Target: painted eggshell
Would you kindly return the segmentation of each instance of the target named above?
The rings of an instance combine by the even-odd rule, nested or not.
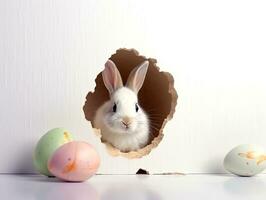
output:
[[[57,149],[64,144],[74,140],[72,136],[66,129],[62,128],[56,128],[49,131],[44,135],[41,137],[36,146],[33,157],[33,162],[35,169],[43,175],[52,176],[47,167],[48,160],[55,151]]]
[[[252,176],[257,174],[263,171],[266,167],[266,156],[265,152],[263,148],[257,145],[248,144],[244,144],[236,147],[231,150],[226,156],[224,160],[224,165],[225,169],[234,174],[241,176]]]
[[[95,150],[91,145],[85,142],[74,141],[69,143],[65,144],[55,151],[55,152],[48,162],[48,168],[51,173],[57,177],[63,180],[68,181],[83,181],[95,174],[98,168],[100,163],[100,159],[97,152]]]

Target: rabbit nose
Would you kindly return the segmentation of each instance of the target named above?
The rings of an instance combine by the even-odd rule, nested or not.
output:
[[[127,129],[129,126],[130,125],[122,121],[122,123]]]
[[[132,122],[132,119],[129,117],[123,117],[121,123],[122,121],[123,126],[124,125],[127,129]]]

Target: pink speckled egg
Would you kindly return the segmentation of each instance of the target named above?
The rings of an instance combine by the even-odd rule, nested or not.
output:
[[[58,148],[51,157],[48,162],[48,169],[52,174],[60,179],[67,181],[84,181],[91,177],[91,176],[95,174],[100,164],[100,159],[98,154],[93,147],[89,144],[85,142],[74,141],[65,144]]]

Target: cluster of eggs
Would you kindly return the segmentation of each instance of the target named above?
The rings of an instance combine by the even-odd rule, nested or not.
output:
[[[55,176],[61,180],[70,181],[84,181],[86,180],[96,173],[100,163],[100,159],[98,154],[93,147],[89,144],[85,142],[81,141],[74,141],[72,134],[63,128],[56,128],[51,130],[41,137],[35,149],[33,158],[33,162],[36,169],[38,171],[42,174],[48,176]]]
[[[226,170],[236,175],[241,176],[253,176],[260,173],[264,170],[266,169],[266,155],[264,149],[258,145],[250,144],[244,144],[236,147],[231,150],[225,157],[224,162],[224,166]]]

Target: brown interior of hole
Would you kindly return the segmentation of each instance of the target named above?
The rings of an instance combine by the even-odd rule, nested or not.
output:
[[[163,128],[165,120],[172,118],[177,100],[177,96],[175,91],[173,87],[173,80],[172,76],[168,73],[160,72],[158,67],[156,65],[156,60],[150,58],[148,59],[143,56],[140,56],[136,50],[118,49],[116,53],[112,55],[110,59],[115,63],[122,77],[124,83],[126,83],[128,76],[132,69],[142,63],[143,61],[148,60],[149,62],[149,66],[148,70],[143,86],[139,92],[138,96],[140,105],[146,112],[150,120],[151,136],[152,139],[156,138],[162,131],[159,131]],[[95,114],[97,110],[105,101],[109,100],[109,95],[107,90],[104,85],[101,73],[99,73],[95,80],[96,84],[95,91],[88,93],[85,104],[83,108],[85,114],[85,118],[93,124],[93,119]]]

